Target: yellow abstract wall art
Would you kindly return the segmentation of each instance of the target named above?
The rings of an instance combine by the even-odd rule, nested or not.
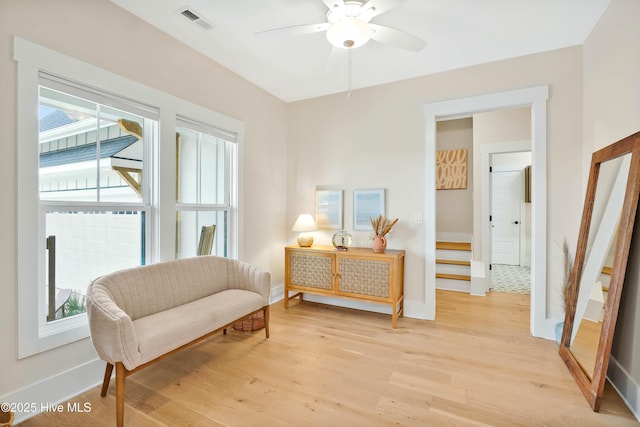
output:
[[[451,150],[437,151],[436,160],[436,190],[457,189],[467,189],[467,168],[468,150],[464,149],[458,149],[456,150]]]

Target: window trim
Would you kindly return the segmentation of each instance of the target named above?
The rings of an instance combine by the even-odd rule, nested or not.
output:
[[[243,142],[245,129],[242,122],[180,98],[165,93],[16,36],[13,43],[17,74],[17,122],[16,135],[17,165],[16,188],[17,196],[16,211],[18,323],[18,358],[20,359],[88,337],[89,332],[85,314],[69,318],[69,323],[78,322],[64,331],[43,335],[39,327],[40,321],[39,285],[44,283],[44,268],[34,269],[34,248],[44,257],[44,239],[39,239],[38,227],[44,227],[38,197],[32,196],[38,194],[38,146],[28,142],[38,140],[38,118],[33,112],[38,104],[39,73],[43,72],[100,90],[107,87],[113,94],[129,94],[129,99],[136,99],[142,105],[152,105],[159,110],[159,144],[152,160],[151,178],[156,184],[150,194],[150,202],[154,207],[151,217],[150,263],[174,259],[175,255],[175,148],[175,130],[178,116],[185,117],[234,133],[236,137],[237,163],[231,165],[233,179],[230,212],[232,220],[230,239],[234,242],[229,256],[236,258],[240,255],[239,244],[241,232],[238,227],[242,222],[238,196],[242,190],[241,179]]]
[[[226,249],[227,256],[231,258],[238,258],[238,250],[237,239],[230,238],[237,235],[237,229],[238,225],[237,216],[237,209],[233,208],[237,206],[237,172],[234,167],[237,157],[238,146],[236,134],[178,115],[176,129],[185,128],[198,132],[209,135],[224,141],[225,145],[224,154],[225,181],[224,188],[224,202],[220,204],[196,202],[180,202],[176,199],[176,213],[193,211],[208,212],[227,212],[227,218],[226,229],[218,228],[216,233],[225,232],[229,237]],[[202,178],[198,175],[198,181]],[[176,175],[179,171],[180,170],[176,170]]]

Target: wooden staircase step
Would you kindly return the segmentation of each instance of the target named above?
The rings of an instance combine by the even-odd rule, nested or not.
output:
[[[450,274],[440,273],[436,273],[436,278],[448,279],[457,280],[470,281],[471,277],[467,275]]]
[[[471,251],[471,242],[454,242],[436,241],[436,249],[453,250],[467,251]]]
[[[453,265],[468,266],[472,265],[470,261],[455,260],[443,259],[436,259],[436,264],[448,264]]]

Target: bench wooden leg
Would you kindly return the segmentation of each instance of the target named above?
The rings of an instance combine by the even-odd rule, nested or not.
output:
[[[113,365],[107,362],[106,366],[104,378],[101,393],[101,397],[105,397],[107,393],[113,369]]]
[[[269,338],[269,320],[270,306],[266,306],[263,308],[263,312],[265,329],[266,338]]]
[[[116,405],[117,427],[124,427],[124,406],[125,384],[125,370],[124,365],[120,362],[116,362]]]

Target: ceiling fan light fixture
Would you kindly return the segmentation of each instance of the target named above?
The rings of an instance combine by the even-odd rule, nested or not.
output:
[[[334,46],[340,48],[357,48],[369,41],[372,35],[372,31],[369,25],[365,22],[353,17],[347,17],[332,24],[328,29],[326,33],[326,36],[329,42]]]

